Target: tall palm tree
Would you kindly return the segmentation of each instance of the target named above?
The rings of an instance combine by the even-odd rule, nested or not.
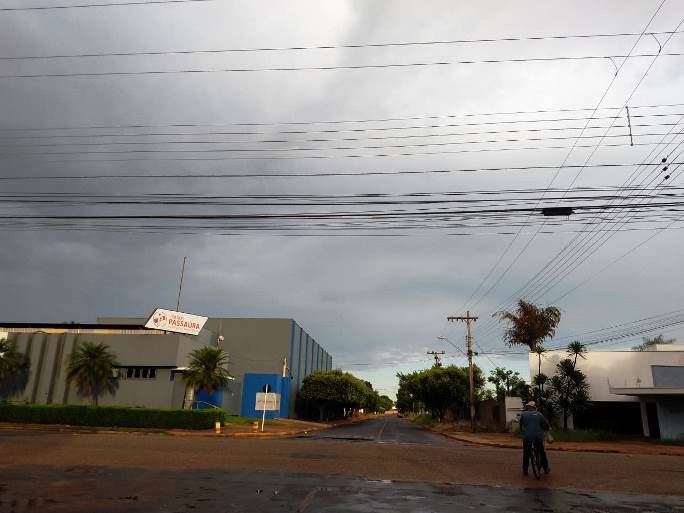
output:
[[[90,397],[92,404],[98,406],[99,397],[107,393],[114,395],[118,387],[117,369],[120,365],[114,353],[104,344],[84,341],[70,354],[67,370],[67,381],[76,383],[79,395]]]
[[[577,358],[579,357],[586,360],[586,356],[587,351],[586,346],[582,343],[578,341],[573,341],[568,345],[567,352],[571,358],[574,358],[573,365],[573,370],[575,369],[577,362]]]
[[[186,403],[192,404],[195,389],[205,389],[210,396],[216,389],[226,387],[232,377],[227,369],[229,359],[229,355],[223,349],[205,346],[194,350],[190,354],[190,360],[188,368],[184,375],[187,387],[186,396]]]
[[[551,306],[545,307],[540,307],[524,300],[519,298],[516,310],[512,312],[505,311],[498,314],[500,320],[508,322],[508,327],[504,333],[504,342],[511,347],[517,345],[525,345],[532,351],[546,339],[554,335],[561,316],[560,310],[556,307]]]
[[[539,345],[537,345],[530,351],[536,354],[537,354],[538,360],[538,375],[541,374],[541,360],[542,354],[546,353],[548,351],[543,346]]]

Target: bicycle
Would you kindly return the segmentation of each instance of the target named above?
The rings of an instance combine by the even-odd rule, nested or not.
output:
[[[534,442],[532,450],[531,465],[532,469],[535,479],[539,480],[541,477],[542,468],[540,447],[543,447],[543,442]]]

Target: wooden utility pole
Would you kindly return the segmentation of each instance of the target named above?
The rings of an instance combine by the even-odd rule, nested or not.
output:
[[[467,311],[466,316],[451,316],[447,317],[447,321],[463,321],[466,323],[467,333],[466,339],[467,343],[467,354],[469,369],[469,391],[470,415],[471,431],[475,432],[475,415],[474,392],[474,386],[473,365],[472,358],[473,354],[472,345],[471,322],[477,321],[478,317],[470,315],[469,311]]]
[[[434,357],[436,366],[441,366],[440,355],[445,355],[445,351],[437,352],[433,351],[429,351],[425,354],[431,355]]]

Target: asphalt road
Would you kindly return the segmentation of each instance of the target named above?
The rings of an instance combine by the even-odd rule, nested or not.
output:
[[[328,430],[313,433],[307,437],[316,440],[337,440],[364,441],[380,443],[419,444],[428,444],[433,446],[446,445],[454,443],[438,434],[416,426],[405,420],[398,418],[394,415],[388,415],[349,425],[344,425]]]
[[[278,439],[241,439],[121,434],[85,434],[0,430],[0,512],[247,512],[413,512],[496,511],[651,512],[684,512],[684,458],[668,456],[632,456],[615,454],[551,453],[552,474],[539,482],[520,475],[520,451],[463,444],[417,428],[406,421],[388,416],[359,424],[318,432],[306,437]]]

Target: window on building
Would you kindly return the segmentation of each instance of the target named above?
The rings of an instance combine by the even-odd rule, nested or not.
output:
[[[122,367],[120,370],[120,375],[126,377],[126,379],[156,379],[157,372],[157,368],[153,367],[132,367]]]

